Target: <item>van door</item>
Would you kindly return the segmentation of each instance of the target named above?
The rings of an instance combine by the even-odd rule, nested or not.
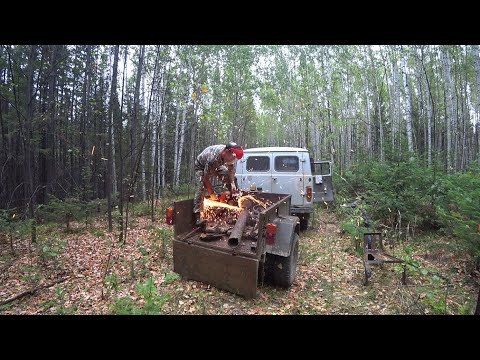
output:
[[[332,161],[316,161],[312,163],[312,172],[314,183],[314,198],[313,196],[314,202],[333,202],[334,198],[333,190],[332,175]]]
[[[240,189],[246,191],[257,191],[272,192],[271,179],[271,153],[264,152],[266,153],[252,154],[245,154],[243,159],[237,162],[237,170],[240,165],[241,167],[241,174],[236,176]]]
[[[292,194],[291,203],[292,207],[304,205],[304,188],[303,165],[303,153],[283,152],[274,152],[273,157],[272,176],[271,180],[272,186],[272,192],[275,193]]]

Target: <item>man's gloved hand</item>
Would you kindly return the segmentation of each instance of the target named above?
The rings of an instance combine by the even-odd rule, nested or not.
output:
[[[231,183],[231,189],[232,193],[234,193],[238,192],[238,190],[235,184],[236,183]]]
[[[211,193],[213,194],[210,194],[210,200],[215,201],[219,201],[219,200],[215,193]]]

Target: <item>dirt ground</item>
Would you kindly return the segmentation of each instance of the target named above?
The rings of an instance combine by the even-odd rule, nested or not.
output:
[[[426,242],[408,244],[413,250],[411,257],[420,267],[407,269],[407,285],[401,284],[402,265],[387,264],[373,268],[373,274],[368,285],[363,285],[364,269],[361,256],[356,253],[352,239],[341,231],[335,213],[322,209],[315,215],[310,229],[301,234],[296,281],[288,290],[266,285],[259,286],[257,298],[249,300],[200,282],[184,280],[173,271],[171,238],[173,229],[162,221],[152,224],[148,217],[133,218],[125,246],[121,246],[106,229],[105,222],[100,220],[89,225],[75,223],[69,231],[58,225],[39,228],[39,242],[34,246],[27,240],[3,238],[0,243],[0,305],[0,314],[249,314],[296,314],[472,314],[476,303],[478,287],[464,255],[448,251],[441,238],[436,246]],[[392,255],[403,256],[404,244],[399,244]]]

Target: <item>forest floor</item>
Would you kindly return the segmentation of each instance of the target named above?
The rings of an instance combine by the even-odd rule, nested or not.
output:
[[[257,298],[250,300],[199,282],[185,280],[173,272],[172,247],[172,228],[161,221],[152,224],[148,216],[136,216],[130,223],[126,244],[121,246],[107,230],[106,221],[100,218],[91,223],[73,223],[68,231],[64,225],[52,224],[38,226],[38,244],[32,244],[27,240],[0,238],[0,305],[0,314],[278,314],[473,314],[477,298],[478,286],[469,258],[452,246],[452,240],[440,237],[411,239],[390,250],[391,254],[404,258],[407,254],[418,267],[408,267],[406,285],[402,285],[402,265],[387,264],[373,268],[373,274],[368,285],[363,285],[364,269],[361,255],[357,253],[351,237],[341,232],[336,214],[321,208],[315,216],[312,227],[300,235],[300,246],[296,280],[288,290],[266,285],[259,286]]]

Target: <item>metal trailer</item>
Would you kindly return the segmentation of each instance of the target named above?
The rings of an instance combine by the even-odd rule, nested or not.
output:
[[[242,192],[263,201],[268,201],[271,205],[267,208],[252,214],[242,210],[233,227],[226,230],[211,224],[195,228],[193,214],[193,199],[174,202],[173,213],[174,234],[173,245],[173,253],[174,271],[184,278],[203,282],[248,298],[256,298],[258,285],[265,281],[287,288],[293,283],[296,274],[299,244],[299,218],[290,215],[291,195],[287,194],[252,192]]]

